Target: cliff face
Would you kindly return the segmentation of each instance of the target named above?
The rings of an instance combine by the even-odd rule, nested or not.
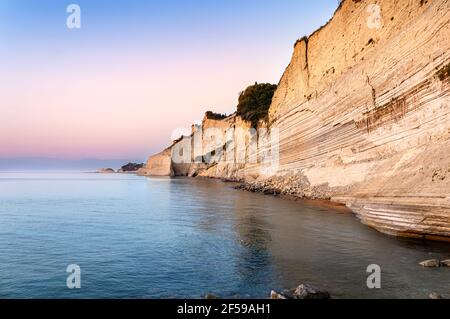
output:
[[[174,176],[174,174],[171,157],[171,147],[170,147],[158,154],[149,157],[144,167],[138,170],[138,175],[157,176]]]
[[[222,120],[210,119],[205,115],[201,125],[192,127],[192,134],[189,136],[184,136],[174,141],[172,145],[160,153],[149,157],[145,167],[139,170],[138,174],[146,176],[186,176],[195,177],[197,176],[215,178],[227,178],[236,180],[245,181],[249,176],[248,172],[251,167],[259,168],[259,165],[250,165],[247,160],[239,164],[227,157],[226,146],[227,142],[239,140],[244,140],[243,145],[248,148],[248,141],[245,141],[246,136],[242,136],[250,127],[250,123],[243,120],[235,115],[232,115]],[[242,129],[244,133],[240,133],[239,129]]]
[[[450,50],[450,0],[388,0],[368,1],[345,0],[327,24],[307,38],[299,40],[295,45],[293,57],[280,82],[269,111],[269,127],[277,129],[279,160],[277,170],[267,173],[259,164],[213,163],[188,165],[188,175],[234,178],[248,182],[251,188],[255,186],[301,197],[326,198],[345,203],[360,217],[362,222],[388,234],[436,239],[450,239],[450,82],[449,76]],[[213,123],[203,123],[207,126],[248,128],[249,124],[242,121],[238,116]],[[153,166],[155,161],[149,160],[148,166]]]
[[[345,203],[358,214],[363,222],[387,233],[409,235],[450,236],[450,119],[448,66],[450,61],[450,2],[445,0],[427,1],[377,1],[381,18],[378,25],[370,18],[377,9],[369,8],[370,1],[348,1],[344,2],[331,21],[308,38],[297,42],[292,60],[281,80],[270,110],[271,123],[280,129],[280,171],[297,171],[304,175],[312,186],[325,186],[329,197]]]

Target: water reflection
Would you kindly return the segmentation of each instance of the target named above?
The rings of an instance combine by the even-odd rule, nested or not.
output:
[[[450,272],[447,268],[424,269],[417,265],[422,260],[432,258],[450,258],[450,244],[389,237],[363,225],[351,214],[336,214],[332,209],[236,190],[220,181],[196,179],[143,178],[129,175],[63,174],[49,176],[45,174],[2,174],[0,180],[0,297],[13,298],[64,298],[83,297],[122,298],[201,297],[210,292],[223,297],[267,297],[271,289],[290,288],[305,282],[327,289],[335,298],[426,298],[432,290],[450,296]],[[82,268],[82,289],[77,291],[68,290],[65,285],[67,264],[78,263]],[[366,266],[375,263],[382,267],[382,290],[369,290],[366,286]]]

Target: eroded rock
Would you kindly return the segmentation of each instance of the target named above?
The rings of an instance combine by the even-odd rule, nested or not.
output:
[[[321,290],[313,286],[306,284],[301,284],[295,289],[294,294],[294,299],[329,299],[330,295],[327,291]]]
[[[444,299],[443,296],[435,292],[433,292],[429,294],[429,298],[432,299]]]
[[[270,294],[270,299],[287,299],[287,297],[282,294],[277,292],[273,290],[272,290]]]
[[[440,265],[443,267],[450,267],[450,259],[448,259],[440,261]]]
[[[440,267],[440,261],[436,259],[429,259],[431,260],[426,260],[419,263],[421,266],[426,267],[431,267],[429,268],[436,267]]]
[[[140,169],[142,169],[143,168],[145,164],[141,163],[131,163],[131,162],[121,167],[118,171],[119,173],[136,172]]]
[[[326,291],[318,289],[318,288],[308,284],[300,284],[297,288],[286,290],[280,293],[272,290],[270,297],[272,299],[330,299],[330,294]]]

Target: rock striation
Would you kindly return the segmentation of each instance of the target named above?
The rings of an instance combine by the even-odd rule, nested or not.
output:
[[[268,124],[259,124],[277,130],[278,154],[277,170],[265,170],[259,161],[250,163],[211,162],[194,162],[197,157],[192,136],[183,138],[161,153],[150,158],[142,173],[152,175],[177,175],[200,176],[232,179],[244,182],[244,188],[265,190],[307,198],[328,199],[345,204],[367,225],[387,234],[437,240],[450,240],[450,0],[377,0],[344,0],[328,23],[308,37],[296,41],[292,58],[281,79],[270,106]],[[202,127],[231,128],[249,128],[251,124],[234,115],[223,119],[203,119]],[[194,150],[189,156],[192,161],[179,166],[173,163],[174,148],[180,143],[191,143]],[[204,142],[200,152],[200,158],[219,145],[209,143],[203,135]],[[233,133],[229,140],[239,139],[238,133]]]

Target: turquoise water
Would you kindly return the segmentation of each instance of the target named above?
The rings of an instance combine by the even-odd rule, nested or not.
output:
[[[424,269],[416,264],[425,259],[450,257],[450,244],[397,239],[383,235],[363,225],[352,214],[340,214],[328,209],[237,190],[219,181],[195,179],[144,178],[131,175],[109,175],[69,173],[0,173],[0,298],[199,298],[210,292],[222,297],[267,297],[272,289],[290,288],[305,282],[327,289],[335,298],[426,298],[432,290],[450,297],[450,268]],[[377,263],[382,268],[381,289],[368,289],[366,285],[366,266]],[[66,269],[69,264],[78,264],[81,268],[81,289],[69,290],[66,285]]]

